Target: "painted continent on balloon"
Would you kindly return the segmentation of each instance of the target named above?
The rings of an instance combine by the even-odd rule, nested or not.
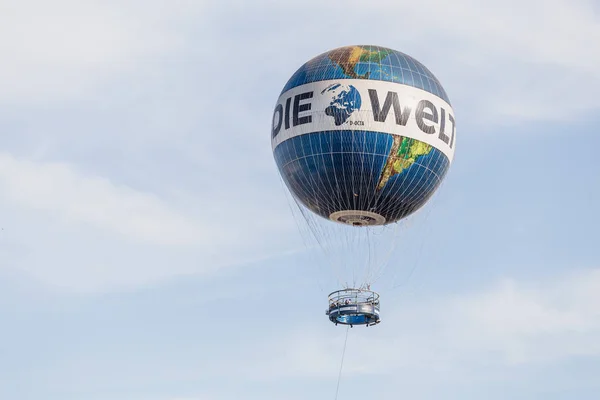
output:
[[[361,62],[370,62],[380,64],[382,60],[390,54],[392,50],[380,48],[373,50],[368,49],[362,46],[349,46],[333,50],[328,55],[330,60],[341,68],[346,76],[357,79],[368,79],[370,74],[369,71],[362,75],[357,74],[355,70],[358,63]]]

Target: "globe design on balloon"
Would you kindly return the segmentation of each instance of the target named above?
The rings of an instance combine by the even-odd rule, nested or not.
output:
[[[360,95],[354,86],[350,85],[344,85],[337,83],[331,85],[322,91],[321,94],[329,95],[332,96],[329,105],[325,110],[326,115],[334,117],[335,124],[339,126],[346,121],[351,114],[357,109],[360,109],[361,103],[361,99]]]
[[[447,94],[438,80],[425,66],[410,56],[392,49],[376,46],[346,46],[323,53],[301,66],[285,84],[276,105],[273,117],[272,134],[273,154],[283,180],[297,201],[315,214],[337,222],[360,226],[367,225],[385,225],[406,217],[422,207],[432,196],[443,180],[453,159],[456,140],[454,112]]]

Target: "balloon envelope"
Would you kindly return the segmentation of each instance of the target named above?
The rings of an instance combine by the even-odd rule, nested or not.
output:
[[[390,224],[404,218],[422,207],[434,193],[444,178],[453,159],[456,140],[455,117],[449,98],[437,78],[422,64],[406,54],[387,48],[375,46],[348,46],[326,52],[307,62],[296,71],[283,88],[274,110],[272,128],[272,146],[275,160],[284,181],[296,200],[313,213],[333,221],[357,226]]]

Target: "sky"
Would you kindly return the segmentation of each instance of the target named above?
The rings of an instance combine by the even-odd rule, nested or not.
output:
[[[348,44],[375,44],[405,52],[425,64],[442,83],[452,101],[457,123],[457,151],[446,180],[432,201],[414,217],[398,245],[382,296],[382,323],[374,328],[352,328],[348,335],[338,399],[399,399],[598,399],[600,366],[600,162],[594,149],[600,145],[600,46],[600,6],[592,0],[419,1],[208,1],[160,0],[78,1],[0,0],[0,343],[0,400],[131,400],[334,399],[346,328],[329,323],[324,313],[329,292],[337,289],[313,248],[304,244],[272,156],[270,130],[273,108],[283,86],[298,67],[319,53]]]

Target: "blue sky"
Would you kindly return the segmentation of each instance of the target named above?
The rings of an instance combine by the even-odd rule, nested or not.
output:
[[[0,399],[23,400],[194,400],[334,398],[345,329],[331,325],[324,314],[327,293],[336,287],[303,244],[278,176],[269,145],[272,109],[284,83],[302,63],[326,50],[347,44],[376,44],[404,51],[424,63],[442,82],[452,101],[457,120],[457,153],[445,183],[433,202],[418,214],[396,253],[405,263],[390,271],[404,285],[382,291],[383,323],[373,329],[351,329],[339,398],[416,399],[596,399],[600,388],[600,268],[599,234],[600,164],[597,157],[600,96],[600,16],[595,2],[578,0],[477,2],[473,0],[345,2],[219,1],[108,1],[100,2],[23,0],[0,6],[0,226]]]

